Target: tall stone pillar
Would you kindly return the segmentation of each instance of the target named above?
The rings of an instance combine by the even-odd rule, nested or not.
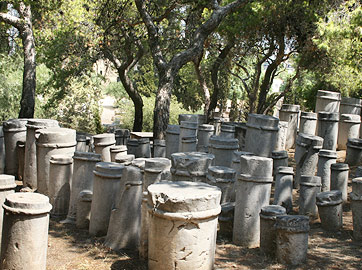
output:
[[[287,135],[286,140],[286,150],[291,149],[289,148],[294,148],[296,139],[298,126],[299,122],[299,118],[300,106],[298,105],[287,104],[283,104],[279,112],[279,117],[280,121],[287,121],[288,123]]]
[[[337,147],[338,130],[339,114],[337,113],[323,112],[319,112],[318,115],[318,120],[317,135],[323,138],[324,139],[323,144],[323,149],[331,150],[335,151]]]
[[[318,90],[317,94],[316,107],[315,111],[317,112],[317,113],[322,111],[327,112],[338,113],[339,111],[341,96],[341,94],[337,92],[328,91],[324,90]]]
[[[322,192],[331,190],[330,189],[330,180],[331,164],[336,163],[337,157],[337,153],[336,151],[321,149],[318,154],[319,158],[318,159],[317,172],[317,176],[321,177],[322,188],[321,189]]]
[[[317,120],[317,114],[313,112],[301,112],[300,118],[299,133],[309,134],[310,135],[314,135],[316,134]]]
[[[166,130],[166,157],[169,158],[171,157],[171,154],[179,152],[179,148],[180,132],[180,126],[178,125],[168,125],[167,129]]]

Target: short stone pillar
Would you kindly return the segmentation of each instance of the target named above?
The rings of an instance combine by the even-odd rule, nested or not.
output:
[[[282,216],[276,216],[275,228],[277,233],[276,240],[276,255],[278,262],[288,265],[299,265],[305,262],[307,258],[308,242],[308,234],[310,229],[309,224],[309,219],[307,216],[295,215],[286,215]]]
[[[2,206],[5,201],[6,196],[15,192],[16,183],[15,182],[15,177],[12,175],[10,175],[0,174],[0,203]],[[4,212],[3,207],[0,207],[0,244],[1,242],[1,237],[3,222],[3,214]]]
[[[77,131],[76,135],[76,139],[77,143],[76,147],[76,151],[83,152],[87,152],[89,151],[90,137],[88,137],[84,134],[78,133]]]
[[[148,205],[150,217],[149,238],[148,270],[173,270],[176,264],[179,269],[204,269],[210,270],[214,268],[214,264],[216,241],[218,215],[221,210],[220,203],[221,191],[216,187],[211,186],[204,183],[182,182],[170,182],[166,181],[148,186]],[[164,248],[165,243],[168,243],[166,248]]]
[[[340,107],[340,113],[343,114],[350,114],[361,115],[362,100],[357,98],[343,97],[341,98]]]
[[[284,207],[277,205],[269,205],[261,208],[260,217],[260,249],[264,254],[275,257],[276,247],[276,231],[274,225],[275,225],[276,217],[282,215],[286,215],[286,210]]]
[[[0,269],[15,269],[42,270],[46,270],[46,260],[48,241],[49,214],[51,206],[47,197],[41,194],[35,193],[14,193],[8,195],[3,205],[4,211],[3,230],[3,234],[1,246],[1,256]],[[36,256],[33,255],[36,251]]]
[[[181,145],[180,152],[196,152],[197,150],[197,137],[195,136],[186,136],[181,138]]]
[[[116,163],[122,164],[126,166],[130,165],[135,158],[135,155],[131,154],[126,154],[128,155],[118,156],[116,157],[115,160]]]
[[[116,129],[115,132],[116,145],[127,145],[127,142],[130,136],[130,133],[128,129]]]
[[[297,138],[296,145],[295,156],[294,156],[296,163],[296,175],[294,183],[294,188],[299,188],[300,179],[301,175],[314,175],[316,171],[318,162],[318,156],[319,152],[322,147],[323,143],[323,138],[316,136],[305,134],[300,133]]]
[[[18,174],[18,179],[19,181],[23,181],[24,171],[24,167],[25,149],[25,141],[19,140],[17,143],[17,148],[18,166],[18,171],[17,176]]]
[[[317,134],[318,136],[323,138],[324,139],[323,144],[323,149],[331,150],[335,151],[337,147],[338,129],[339,115],[338,113],[324,112],[319,112],[318,115]]]
[[[272,175],[272,159],[270,158],[255,156],[241,156],[240,159],[241,174],[239,175],[238,182],[236,186],[236,198],[233,233],[233,243],[251,248],[259,246],[260,236],[260,219],[259,214],[262,207],[270,204],[269,203],[271,190],[271,185],[273,180]]]
[[[325,112],[338,113],[339,111],[341,97],[341,94],[337,92],[328,91],[324,90],[318,90],[317,95],[316,106],[315,110],[317,113],[323,111]]]
[[[347,188],[348,184],[349,168],[348,164],[342,163],[333,163],[335,164],[331,164],[331,184],[330,189],[333,190],[340,190],[342,193],[342,199],[345,204],[347,201]]]
[[[227,167],[219,166],[210,166],[207,173],[206,177],[207,181],[206,183],[210,184],[210,185],[219,187],[222,193],[221,200],[221,204],[226,202],[230,202],[232,197],[232,194],[234,190],[234,186],[236,173],[233,169]]]
[[[321,190],[322,192],[329,191],[330,189],[330,179],[331,165],[335,163],[336,163],[337,157],[337,153],[336,151],[321,149],[318,154],[317,176],[321,177],[321,183],[322,185]]]
[[[352,181],[352,192],[350,193],[351,205],[353,224],[353,238],[358,241],[362,240],[362,178],[360,177],[358,178],[354,178]]]
[[[236,173],[235,174],[235,179],[234,186],[231,198],[231,201],[235,202],[235,196],[236,196],[235,192],[236,190],[235,186],[237,185],[238,177],[241,172],[240,161],[240,157],[243,155],[253,156],[254,154],[249,152],[241,151],[234,151],[233,153],[233,157],[231,167]]]
[[[279,121],[278,128],[279,128],[277,138],[277,140],[275,144],[274,151],[281,151],[286,149],[287,136],[288,128],[288,122],[286,121]]]
[[[116,162],[116,157],[118,156],[122,156],[127,155],[127,146],[125,145],[115,145],[110,147],[111,162]]]
[[[37,172],[36,149],[36,131],[40,129],[52,127],[59,127],[58,121],[50,119],[29,119],[26,125],[27,130],[26,133],[26,144],[25,148],[24,167],[24,176],[23,185],[30,188],[35,190],[37,187]]]
[[[75,152],[73,158],[74,165],[73,166],[73,175],[71,185],[71,191],[70,196],[69,207],[66,220],[62,221],[64,223],[75,223],[76,219],[77,206],[77,202],[79,194],[82,190],[88,190],[93,191],[93,171],[96,165],[96,163],[101,162],[101,155],[99,154],[88,152]]]
[[[62,154],[70,156],[74,155],[76,143],[76,131],[72,129],[62,128],[48,128],[44,129],[39,129],[37,132],[36,146],[37,176],[37,191],[45,195],[49,195],[49,179],[50,159],[52,155]]]
[[[71,156],[63,155],[52,155],[50,159],[49,180],[49,197],[51,205],[52,205],[51,216],[58,217],[65,217],[68,213],[70,198],[70,185],[72,181],[73,169],[73,159]]]
[[[155,139],[153,143],[153,157],[166,157],[166,140]]]
[[[340,150],[346,150],[347,148],[347,143],[349,138],[359,138],[361,119],[359,115],[351,114],[341,114],[340,117],[338,136],[337,142],[339,151]]]
[[[138,158],[151,158],[151,151],[150,142],[149,138],[142,138],[138,139],[138,148],[135,155],[137,159]]]
[[[175,153],[171,155],[171,167],[172,181],[185,181],[202,182],[206,182],[206,177],[207,171],[209,167],[212,163],[215,157],[213,154],[211,154],[200,152],[190,152],[186,153],[178,152],[180,153]]]
[[[218,136],[220,134],[221,124],[222,122],[222,118],[218,117],[213,117],[211,121],[211,122],[214,126],[214,130],[215,130],[214,134]]]
[[[288,152],[285,150],[281,150],[283,151],[273,151],[271,156],[273,160],[273,176],[275,176],[277,169],[279,166],[288,167]]]
[[[0,174],[4,174],[5,172],[5,150],[4,137],[3,128],[4,127],[0,126]]]
[[[214,162],[213,160],[213,165],[219,166],[230,167],[232,162],[232,153],[237,150],[238,150],[239,146],[238,141],[237,139],[227,138],[215,135],[210,137],[209,144],[209,153],[214,155],[215,157]]]
[[[318,211],[316,203],[316,196],[321,190],[321,178],[318,176],[302,175],[300,179],[301,180],[300,185],[299,208],[299,214],[303,215],[307,215],[314,219],[319,217],[318,216]]]
[[[347,146],[345,162],[346,163],[351,166],[361,165],[362,163],[362,139],[348,139]]]
[[[214,132],[214,127],[213,125],[203,124],[204,125],[199,125],[197,135],[198,142],[197,147],[197,151],[200,152],[208,152],[209,142],[210,137],[213,136]]]
[[[323,230],[330,231],[337,231],[341,229],[343,225],[342,218],[343,211],[342,208],[342,195],[341,191],[337,190],[332,190],[334,191],[329,191],[318,193],[316,197],[316,203],[318,207],[318,210],[321,222],[321,226]]]
[[[182,121],[190,122],[199,123],[199,115],[197,114],[179,114],[178,118],[178,122],[180,126],[181,124]],[[201,124],[203,124],[202,122]]]
[[[275,117],[265,115],[257,114],[249,114],[248,117],[246,138],[245,139],[245,151],[255,153],[261,156],[266,157],[270,157],[271,153],[274,149],[278,134],[278,127],[279,119]]]
[[[310,135],[314,135],[316,134],[317,120],[317,114],[313,112],[301,112],[300,118],[299,133],[309,134]]]
[[[17,145],[17,141],[26,141],[26,124],[29,119],[10,119],[10,120],[3,122],[3,128],[5,148],[5,173],[9,175],[13,175],[18,179],[18,164]]]
[[[115,134],[111,133],[105,133],[101,134],[98,134],[93,136],[95,151],[95,153],[100,154],[103,162],[111,162],[111,157],[110,150],[111,146],[114,146],[116,141],[115,140]]]
[[[225,237],[229,239],[232,239],[234,216],[235,202],[226,202],[221,204],[221,212],[218,218],[219,228],[218,235]]]
[[[298,126],[299,122],[299,118],[300,106],[298,105],[287,104],[283,104],[279,112],[279,117],[280,121],[287,121],[288,123],[287,135],[286,140],[286,150],[291,149],[289,148],[294,148],[296,139]]]
[[[100,162],[96,164],[94,171],[93,188],[93,196],[91,206],[91,215],[89,229],[89,234],[97,236],[102,236],[107,234],[112,207],[115,203],[116,196],[119,192],[122,173],[124,165],[116,163],[108,162]]]
[[[292,211],[293,203],[292,190],[293,192],[293,178],[294,174],[293,169],[292,167],[285,167],[281,166],[276,169],[275,174],[275,184],[274,199],[273,204],[283,206],[286,210],[288,214]]]
[[[219,136],[227,138],[235,138],[235,126],[230,123],[223,123],[221,126],[220,132]]]
[[[182,139],[185,137],[197,137],[197,129],[198,125],[197,122],[181,121],[180,126],[179,145],[179,147],[178,148],[180,152],[182,148]]]
[[[167,158],[171,158],[171,154],[174,153],[179,152],[179,148],[180,130],[180,126],[178,125],[168,125],[167,129],[166,130],[166,156]]]
[[[82,190],[78,195],[76,211],[76,227],[79,229],[89,229],[90,216],[91,212],[91,205],[93,193],[91,190]]]

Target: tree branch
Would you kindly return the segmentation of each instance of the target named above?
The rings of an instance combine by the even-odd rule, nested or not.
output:
[[[10,13],[4,13],[0,12],[0,21],[11,25],[18,29],[22,29],[23,27],[23,21],[19,18],[9,14]]]

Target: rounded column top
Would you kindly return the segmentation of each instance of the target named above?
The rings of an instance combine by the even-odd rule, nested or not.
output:
[[[249,114],[248,116],[247,127],[252,127],[267,130],[272,130],[276,131],[280,128],[278,128],[279,120],[278,118],[271,116],[259,114]]]
[[[3,131],[6,132],[10,132],[25,131],[26,129],[26,125],[29,119],[24,118],[21,118],[17,119],[10,119],[4,122],[3,123]]]
[[[318,136],[311,135],[303,133],[299,133],[296,140],[296,144],[303,147],[307,147],[311,146],[316,149],[321,149],[323,146],[323,138]]]
[[[254,154],[250,152],[244,151],[239,151],[235,150],[234,152],[233,150],[233,157],[232,161],[234,162],[238,162],[239,164],[240,160],[240,157],[244,155],[251,156],[255,155]]]
[[[337,152],[332,150],[321,149],[318,154],[320,158],[321,157],[325,157],[327,158],[336,159],[337,157]]]
[[[145,165],[144,169],[146,172],[150,172],[159,173],[165,170],[170,170],[171,166],[171,160],[170,160],[167,158],[150,158],[145,160]]]
[[[341,114],[340,116],[340,120],[341,122],[354,123],[360,123],[361,121],[361,117],[359,115],[353,114]]]
[[[116,156],[115,160],[117,164],[118,163],[131,164],[131,162],[135,159],[135,155],[131,154],[126,154],[128,155]]]
[[[288,104],[283,104],[280,110],[281,111],[290,112],[299,113],[300,109],[300,105]]]
[[[316,195],[316,203],[318,206],[322,206],[335,205],[342,203],[342,192],[338,190],[333,190],[331,191],[321,192]]]
[[[78,198],[79,201],[87,202],[91,202],[92,200],[93,192],[90,190],[83,190],[79,193]]]
[[[137,158],[133,160],[132,160],[131,164],[136,167],[140,168],[143,172],[145,168],[146,159],[147,160],[149,159],[147,158]]]
[[[51,127],[53,128],[38,129],[36,132],[37,140],[37,144],[40,145],[58,146],[62,146],[63,144],[67,146],[75,146],[76,144],[76,131],[72,129],[65,128]]]
[[[0,174],[0,190],[12,189],[16,187],[15,176],[12,175]]]
[[[34,129],[38,129],[52,127],[59,127],[59,124],[57,120],[49,119],[28,119],[26,126],[27,128]]]
[[[120,178],[122,175],[123,170],[125,166],[122,164],[111,162],[99,162],[95,165],[94,174],[95,174],[103,178]]]
[[[347,145],[348,146],[360,148],[362,148],[362,139],[354,138],[348,138]]]
[[[212,148],[235,149],[233,148],[238,149],[239,147],[239,143],[238,139],[234,138],[230,138],[214,135],[212,135],[209,139],[209,146],[214,147]]]
[[[286,215],[286,209],[283,207],[279,205],[269,205],[261,208],[260,217],[264,218],[265,219],[270,219],[275,220],[276,218],[276,216],[282,215]]]
[[[115,153],[126,152],[127,150],[127,146],[125,145],[115,145],[110,147],[110,151],[111,153]]]
[[[300,117],[305,119],[312,120],[317,120],[317,113],[311,112],[301,112],[301,116]]]
[[[350,105],[358,107],[362,107],[362,100],[358,98],[346,97],[342,97],[341,100],[341,105]]]
[[[335,163],[331,164],[331,170],[333,170],[344,171],[349,170],[349,165],[345,163]]]
[[[272,151],[272,159],[283,159],[288,158],[288,152],[286,150],[282,150],[280,151]]]
[[[101,156],[102,155],[91,152],[84,152],[76,151],[74,154],[73,159],[76,160],[83,160],[96,162],[100,162],[101,160]]]
[[[15,214],[36,215],[49,213],[52,207],[47,196],[37,193],[22,192],[18,193],[14,193],[7,196],[3,205],[4,209],[11,212]]]
[[[113,133],[105,133],[101,134],[98,134],[93,136],[93,142],[95,146],[108,146],[116,143],[115,136],[115,134]]]
[[[279,174],[287,174],[294,175],[293,167],[282,166],[278,166],[276,170],[276,173]]]
[[[273,164],[273,160],[270,158],[257,156],[253,155],[254,156],[240,156],[240,174],[246,177],[257,178],[263,179],[266,178],[271,178],[272,174]]]
[[[339,101],[341,98],[341,94],[338,92],[329,91],[325,90],[318,90],[317,95],[317,97],[321,97],[326,99],[330,99]]]
[[[305,175],[301,175],[300,180],[300,185],[311,186],[316,187],[321,186],[321,177],[317,176]]]
[[[327,121],[338,122],[339,120],[339,113],[335,112],[331,112],[322,111],[318,112],[318,120],[321,121]]]
[[[166,133],[175,134],[179,134],[180,132],[180,126],[178,125],[172,125],[170,124],[167,126]]]
[[[310,228],[309,223],[309,218],[308,216],[298,215],[281,215],[276,217],[276,220],[275,227],[277,230],[281,230],[294,233],[305,233],[309,232]]]

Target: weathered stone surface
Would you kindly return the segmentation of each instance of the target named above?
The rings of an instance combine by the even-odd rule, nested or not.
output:
[[[313,112],[301,112],[300,118],[299,133],[309,134],[310,135],[314,135],[316,134],[317,120],[317,114]]]
[[[76,139],[77,143],[76,147],[76,151],[81,152],[89,152],[90,148],[90,135],[87,136],[87,135],[83,133],[77,132],[76,135]]]
[[[316,203],[318,207],[318,210],[321,222],[321,225],[324,230],[331,231],[337,231],[341,229],[343,224],[342,219],[342,192],[338,190],[332,190],[334,191],[329,191],[318,193],[316,197]]]
[[[280,151],[273,151],[271,156],[273,160],[273,173],[274,177],[276,173],[278,167],[282,166],[284,167],[288,167],[288,153],[286,150],[282,150]]]
[[[362,100],[357,98],[346,97],[342,97],[341,99],[340,106],[340,113],[343,114],[350,114],[361,115]]]
[[[16,183],[15,182],[15,177],[12,175],[10,175],[0,174],[0,205],[4,205],[3,204],[5,201],[6,196],[15,192]],[[0,209],[0,242],[1,244],[1,240],[3,221],[3,216],[4,210],[2,206]]]
[[[324,90],[318,90],[317,94],[316,107],[315,111],[318,113],[318,112],[323,111],[327,112],[338,113],[339,111],[341,96],[341,94],[337,92],[328,91]]]
[[[219,136],[227,138],[235,138],[235,127],[232,123],[228,123],[226,122],[221,125],[220,133]]]
[[[135,156],[137,157],[135,158],[151,158],[151,153],[150,142],[149,138],[140,138],[142,139],[138,139],[138,148]]]
[[[348,164],[340,163],[335,163],[331,165],[331,190],[340,190],[342,193],[342,198],[343,202],[347,202],[347,188],[348,182],[349,168]]]
[[[357,177],[353,179],[352,180],[352,187],[353,193],[354,193],[358,195],[362,195],[362,177]]]
[[[245,149],[245,143],[246,133],[247,129],[246,122],[235,122],[235,138],[237,138],[239,142],[239,150],[242,151]]]
[[[234,216],[235,202],[227,202],[221,204],[221,212],[218,218],[219,228],[218,235],[231,239],[232,239]]]
[[[213,125],[203,124],[204,125],[199,125],[197,135],[198,142],[197,147],[197,151],[202,152],[208,152],[209,142],[210,137],[214,134],[214,127]]]
[[[166,156],[166,140],[162,140],[156,139],[153,143],[153,157],[160,157],[165,158]]]
[[[318,176],[302,175],[300,179],[300,186],[299,209],[299,214],[302,215],[307,215],[314,219],[318,217],[318,209],[316,203],[316,196],[321,190],[321,178]]]
[[[294,173],[292,167],[286,167],[280,166],[276,169],[275,178],[275,183],[274,200],[273,204],[283,206],[286,210],[289,214],[292,210],[292,199],[293,179]]]
[[[3,128],[4,127],[0,126],[0,174],[4,174],[5,172],[5,150],[4,137]]]
[[[127,146],[125,145],[115,145],[110,147],[111,162],[116,162],[116,158],[119,156],[123,156],[127,155]]]
[[[337,147],[338,130],[339,114],[330,112],[329,112],[322,111],[318,113],[317,131],[317,135],[323,138],[324,139],[323,144],[323,149],[331,150],[335,151]]]
[[[209,153],[214,155],[215,157],[214,162],[213,160],[213,165],[220,166],[230,167],[232,162],[232,153],[237,150],[239,149],[238,140],[236,139],[223,137],[214,135],[210,137],[209,144]]]
[[[24,172],[24,168],[25,150],[25,141],[19,140],[17,143],[17,148],[18,166],[18,174],[17,172],[18,179],[19,181],[23,181]]]
[[[281,151],[286,149],[287,136],[288,128],[288,122],[286,121],[279,121],[278,128],[279,128],[277,138],[277,140],[275,144],[274,151]]]
[[[79,194],[78,196],[76,214],[76,227],[80,229],[89,229],[90,216],[91,212],[91,205],[93,193],[91,190],[82,190]]]
[[[321,177],[321,181],[322,185],[321,190],[322,192],[331,190],[330,189],[330,180],[331,164],[336,163],[337,157],[337,153],[336,151],[321,149],[318,154],[317,176]]]
[[[114,146],[116,142],[115,138],[115,134],[111,133],[105,133],[101,134],[98,134],[93,136],[95,151],[98,154],[100,154],[103,162],[111,162],[111,157],[110,150],[111,146]]]
[[[351,166],[361,165],[362,163],[362,139],[348,139],[347,146],[345,162],[346,163]]]
[[[338,149],[341,150],[346,150],[347,148],[347,143],[349,138],[359,138],[360,126],[361,122],[361,118],[359,115],[351,114],[341,114],[340,116],[338,132],[338,137],[337,141]]]
[[[355,240],[362,240],[362,178],[354,178],[352,181],[352,192],[350,193],[351,207],[352,212],[353,228],[353,236]]]
[[[180,123],[180,127],[179,144],[179,148],[178,146],[179,151],[182,151],[182,142],[184,137],[197,137],[197,132],[198,124],[197,122],[181,121]]]
[[[286,145],[285,149],[287,150],[294,147],[297,134],[297,131],[299,122],[299,118],[300,106],[298,105],[287,104],[283,104],[279,112],[279,117],[280,121],[287,121],[288,123],[287,133],[286,138]]]
[[[186,136],[181,138],[181,145],[180,152],[196,152],[197,150],[197,137],[195,136]]]
[[[116,129],[115,132],[116,145],[127,145],[127,142],[130,136],[130,133],[128,129]]]
[[[166,130],[166,157],[169,158],[171,157],[171,154],[178,152],[179,152],[179,148],[180,130],[180,126],[178,125],[168,125],[167,129]]]
[[[206,178],[207,179],[206,183],[210,184],[210,185],[219,187],[222,192],[221,201],[221,203],[230,202],[232,197],[232,193],[233,193],[236,174],[235,170],[232,169],[227,167],[219,166],[210,166],[207,173]]]

